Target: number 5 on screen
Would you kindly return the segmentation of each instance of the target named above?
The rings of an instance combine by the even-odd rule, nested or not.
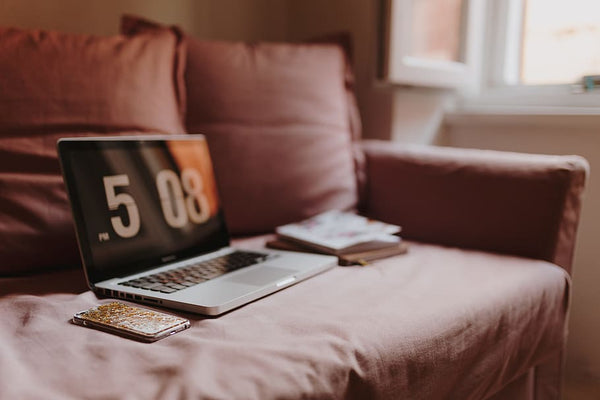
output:
[[[129,226],[125,225],[120,217],[117,216],[111,217],[111,223],[114,230],[120,237],[127,238],[134,237],[139,232],[140,226],[140,217],[138,208],[132,196],[126,193],[116,193],[114,188],[122,186],[129,186],[129,177],[125,174],[120,175],[106,176],[103,179],[107,201],[109,209],[113,211],[118,209],[120,205],[125,205],[129,218]]]

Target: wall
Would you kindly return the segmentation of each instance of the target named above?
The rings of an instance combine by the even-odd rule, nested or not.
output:
[[[420,87],[398,87],[394,89],[391,113],[390,139],[398,142],[427,145],[440,143],[439,131],[444,120],[445,110],[453,104],[456,99],[452,91]]]
[[[98,0],[0,0],[0,25],[33,28],[55,29],[69,32],[105,35],[118,33],[119,19],[122,14],[129,13],[147,17],[165,23],[175,23],[194,35],[211,39],[282,40],[286,37],[287,15],[287,2],[280,0],[254,0],[250,1],[230,0]]]

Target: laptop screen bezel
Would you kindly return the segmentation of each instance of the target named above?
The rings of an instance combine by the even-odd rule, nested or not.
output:
[[[203,247],[201,242],[177,251],[137,261],[126,265],[122,265],[117,269],[101,270],[95,266],[85,222],[85,218],[78,193],[79,189],[73,173],[73,166],[71,162],[71,153],[84,150],[94,150],[101,151],[108,148],[137,148],[145,146],[165,146],[170,141],[206,141],[204,135],[176,135],[160,136],[156,135],[144,136],[61,138],[57,143],[58,152],[63,178],[69,199],[79,248],[85,274],[89,286],[93,289],[95,284],[111,279],[123,277],[146,271],[164,264],[167,258],[171,263],[203,255],[230,245],[230,236],[226,225],[223,211],[220,204],[216,216],[220,221],[222,228],[214,245],[209,248]]]

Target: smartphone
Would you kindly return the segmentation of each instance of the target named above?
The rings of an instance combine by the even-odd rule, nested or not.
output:
[[[119,302],[113,302],[90,308],[87,310],[76,313],[73,317],[73,322],[78,325],[97,329],[144,342],[153,342],[186,329],[190,327],[190,321],[186,319],[161,312],[156,311]]]

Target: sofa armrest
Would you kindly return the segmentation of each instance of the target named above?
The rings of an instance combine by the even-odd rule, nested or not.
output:
[[[360,144],[364,154],[364,167],[365,183],[363,205],[365,214],[374,218],[401,225],[403,237],[408,239],[509,254],[551,261],[570,272],[580,211],[582,193],[589,168],[587,161],[580,156],[557,156],[524,154],[482,150],[474,150],[425,146],[409,146],[386,141],[368,140]]]

